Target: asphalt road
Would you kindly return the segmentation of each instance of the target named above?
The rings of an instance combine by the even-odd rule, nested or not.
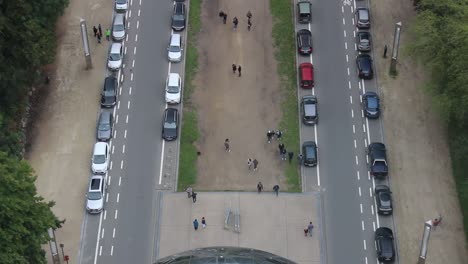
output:
[[[318,100],[319,124],[313,127],[301,125],[301,141],[316,140],[318,147],[319,165],[315,168],[302,168],[303,191],[320,190],[324,198],[325,240],[322,244],[326,252],[327,263],[377,263],[374,239],[374,230],[380,226],[389,226],[396,232],[392,217],[379,217],[376,212],[373,191],[375,184],[388,184],[388,181],[377,181],[369,175],[365,149],[369,142],[383,142],[382,125],[381,120],[367,120],[363,115],[360,96],[367,91],[378,91],[376,80],[364,81],[358,79],[355,58],[358,53],[355,44],[355,34],[357,30],[354,24],[354,11],[356,6],[368,6],[366,1],[334,0],[330,1],[312,1],[312,24],[296,24],[296,30],[307,28],[313,33],[313,55],[309,57],[297,56],[298,63],[309,62],[314,64],[315,87],[312,91],[299,88],[299,97],[310,94],[316,95]]]
[[[161,128],[163,111],[166,107],[164,96],[165,92],[165,83],[168,72],[178,72],[183,75],[183,63],[170,64],[167,59],[167,47],[171,32],[170,24],[173,1],[130,0],[127,15],[128,26],[125,46],[124,66],[120,72],[116,74],[121,82],[118,103],[115,108],[107,111],[114,111],[115,120],[114,129],[114,137],[111,142],[111,167],[107,177],[108,186],[104,211],[98,215],[86,215],[82,230],[82,246],[80,252],[80,263],[152,263],[157,257],[157,246],[155,236],[155,227],[157,219],[158,190],[174,189],[176,181],[177,161],[178,141],[167,143],[161,139]]]

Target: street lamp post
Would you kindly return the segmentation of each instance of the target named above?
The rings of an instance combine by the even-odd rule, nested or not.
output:
[[[427,256],[428,244],[430,236],[431,231],[433,226],[433,221],[431,220],[429,220],[425,222],[424,227],[423,236],[421,241],[419,258],[418,259],[418,264],[425,264],[426,256]]]
[[[397,61],[399,46],[401,32],[402,24],[403,23],[399,22],[395,24],[395,30],[393,44],[391,61],[390,70],[390,74],[395,75],[396,75],[396,69]]]
[[[86,64],[86,69],[88,69],[92,68],[92,64],[91,57],[90,49],[87,32],[86,20],[85,20],[81,18],[80,21],[80,29],[83,45],[84,53]]]

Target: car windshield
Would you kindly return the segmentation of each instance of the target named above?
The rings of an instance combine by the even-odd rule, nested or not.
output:
[[[164,128],[167,129],[175,129],[176,127],[176,123],[174,122],[170,123],[172,122],[165,122],[164,124]]]
[[[172,46],[172,44],[169,48],[169,51],[172,52],[180,52],[180,47],[178,46]]]
[[[182,15],[174,15],[174,17],[173,17],[175,21],[183,21],[184,20],[184,16]]]
[[[174,93],[179,93],[179,89],[178,86],[168,86],[167,88],[167,92],[170,93],[172,93],[176,94]]]
[[[97,164],[104,164],[105,162],[105,155],[94,155],[93,160],[94,163]]]
[[[120,24],[116,25],[114,25],[114,29],[112,30],[117,31],[124,31],[124,25]]]
[[[373,97],[369,97],[367,101],[367,104],[368,108],[373,109],[377,109],[378,107],[378,102],[377,98]]]
[[[98,128],[98,130],[102,131],[106,131],[110,130],[110,124],[104,123],[106,124],[100,124]]]
[[[119,4],[125,4],[127,0],[117,0],[115,1]]]
[[[116,53],[111,53],[110,56],[110,60],[112,61],[116,61],[120,60],[121,57],[120,54]]]
[[[359,16],[360,20],[365,21],[369,20],[368,19],[368,12],[365,10],[359,10]]]
[[[102,197],[101,192],[93,191],[92,192],[88,192],[88,199],[91,200],[98,200],[102,199]]]

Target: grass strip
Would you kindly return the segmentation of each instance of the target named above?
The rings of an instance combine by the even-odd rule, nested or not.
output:
[[[197,71],[198,67],[198,52],[196,47],[197,35],[201,27],[201,0],[191,0],[190,3],[188,32],[186,53],[185,70],[185,83],[183,96],[184,98],[183,115],[181,131],[180,146],[179,168],[178,173],[178,183],[177,190],[182,191],[195,183],[197,174],[197,168],[196,164],[198,155],[197,154],[197,149],[194,144],[198,139],[199,134],[196,110],[190,99],[195,88],[192,82]]]
[[[293,21],[293,6],[290,1],[278,0],[270,0],[270,10],[273,17],[273,25],[272,34],[275,50],[275,57],[278,63],[277,68],[280,79],[284,101],[282,103],[282,118],[280,122],[280,129],[285,132],[283,135],[283,141],[288,150],[294,152],[296,157],[300,150],[299,133],[299,124],[297,94],[297,80],[295,54],[295,40],[294,35],[295,33]],[[288,190],[291,192],[301,192],[301,183],[299,175],[299,168],[296,161],[286,167],[285,174],[287,178]]]

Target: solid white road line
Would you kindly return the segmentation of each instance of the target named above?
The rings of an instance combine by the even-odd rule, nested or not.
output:
[[[103,215],[101,213],[98,227],[98,232],[96,242],[96,247],[95,251],[94,264],[98,263],[97,262],[97,258],[99,246],[99,239],[101,230],[102,220]]]

